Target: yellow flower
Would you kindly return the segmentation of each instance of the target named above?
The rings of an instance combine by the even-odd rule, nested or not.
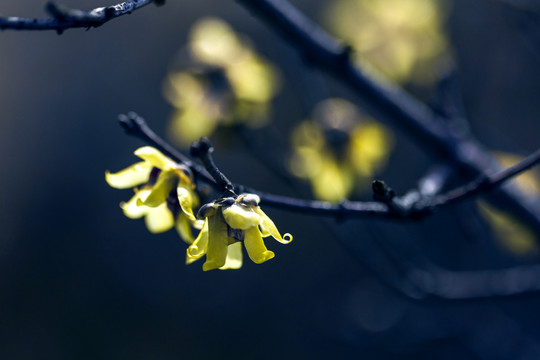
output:
[[[159,233],[169,230],[175,226],[182,239],[190,244],[194,241],[190,227],[201,228],[201,221],[196,220],[192,208],[197,204],[198,199],[194,191],[195,187],[190,178],[188,169],[170,159],[153,147],[145,146],[136,150],[134,154],[144,160],[115,173],[105,172],[105,179],[111,187],[122,189],[144,185],[140,188],[135,188],[135,195],[128,201],[120,205],[126,217],[133,219],[144,217],[148,230],[153,233]],[[173,216],[177,213],[176,222]]]
[[[258,196],[253,194],[239,195],[236,200],[232,198],[224,198],[205,205],[199,210],[199,214],[205,218],[204,225],[198,236],[186,251],[186,263],[190,263],[206,255],[206,261],[203,265],[203,271],[215,269],[239,269],[242,265],[242,243],[243,243],[251,260],[258,264],[262,263],[274,257],[274,253],[266,248],[263,238],[270,236],[285,245],[293,240],[291,234],[286,234],[282,237],[272,220],[258,206],[260,200]]]
[[[176,108],[172,117],[171,130],[174,137],[182,144],[188,144],[204,136],[208,136],[219,126],[227,126],[243,124],[253,127],[260,127],[267,121],[270,108],[270,102],[279,89],[279,75],[275,67],[256,53],[244,38],[240,36],[224,21],[214,18],[204,18],[197,22],[191,30],[189,41],[189,53],[192,66],[188,70],[173,71],[168,75],[164,85],[164,96]]]
[[[391,135],[385,128],[374,121],[361,117],[356,107],[346,100],[336,98],[326,100],[317,105],[313,114],[314,120],[308,120],[299,124],[292,134],[293,151],[289,164],[290,171],[296,176],[310,181],[314,195],[319,199],[334,202],[342,201],[354,191],[368,184],[376,172],[386,163],[392,142]]]
[[[339,0],[330,2],[328,10],[326,14],[329,26],[337,35],[353,46],[357,60],[365,64],[366,60],[396,82],[413,82],[419,84],[429,84],[436,80],[439,66],[444,58],[447,51],[447,42],[444,34],[443,27],[449,2],[445,0]]]

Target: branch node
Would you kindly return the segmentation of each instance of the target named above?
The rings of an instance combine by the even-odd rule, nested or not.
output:
[[[389,187],[384,181],[380,180],[374,180],[372,184],[373,198],[376,201],[382,202],[387,204],[391,202],[394,198],[395,194],[394,190]]]
[[[116,10],[113,6],[110,6],[106,8],[105,7],[104,14],[105,21],[107,21],[113,18],[115,14]]]

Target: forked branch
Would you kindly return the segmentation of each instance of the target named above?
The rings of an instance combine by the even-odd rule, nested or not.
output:
[[[439,195],[422,189],[425,178],[420,181],[420,190],[414,190],[400,197],[396,195],[384,182],[377,180],[373,183],[374,196],[375,202],[345,201],[337,205],[322,201],[306,200],[266,193],[243,185],[233,184],[235,193],[249,192],[259,195],[262,202],[266,205],[290,211],[296,211],[308,215],[319,215],[342,219],[356,217],[374,217],[396,219],[419,219],[431,214],[438,209],[490,191],[517,175],[529,169],[540,162],[540,149],[517,164],[488,176],[483,176],[460,187]],[[127,115],[121,115],[119,119],[122,126],[128,134],[138,137],[147,144],[155,147],[164,152],[174,160],[190,168],[197,179],[209,184],[219,191],[224,191],[224,185],[228,180],[218,184],[215,179],[220,175],[211,176],[206,169],[196,164],[154,133],[142,118],[132,111]],[[437,170],[430,174],[427,178],[446,176],[440,174],[442,170]],[[215,164],[211,166],[220,173]],[[212,147],[206,139],[205,145]],[[447,169],[442,173],[448,173]]]

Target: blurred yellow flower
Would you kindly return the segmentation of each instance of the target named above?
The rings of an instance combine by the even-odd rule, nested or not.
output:
[[[260,200],[258,196],[253,194],[242,194],[237,199],[231,198],[226,198],[204,205],[199,212],[200,216],[205,218],[204,225],[197,238],[188,248],[186,254],[186,263],[191,263],[206,255],[206,261],[203,265],[203,271],[218,269],[239,269],[242,265],[242,243],[243,243],[251,260],[258,264],[262,263],[274,257],[274,253],[266,248],[263,238],[270,236],[285,245],[293,240],[291,234],[286,234],[282,237],[272,220],[258,206]]]
[[[524,255],[532,253],[536,253],[540,250],[537,239],[534,232],[514,217],[507,213],[491,206],[484,201],[479,200],[477,203],[480,212],[493,228],[495,237],[504,248],[516,255]],[[538,172],[533,169],[519,175],[510,181],[516,185],[523,193],[528,195],[532,201],[538,201],[540,194],[540,180]],[[507,168],[514,165],[524,158],[510,153],[497,152],[494,154],[502,168]]]
[[[218,125],[244,124],[255,127],[264,125],[268,117],[270,102],[279,89],[279,74],[275,67],[254,52],[246,40],[237,35],[228,24],[218,18],[205,18],[194,24],[189,37],[189,51],[193,65],[189,70],[173,71],[167,76],[164,87],[165,98],[176,108],[172,117],[171,131],[177,141],[185,145],[204,136],[209,136]]]
[[[295,176],[310,180],[314,195],[319,199],[334,202],[339,202],[347,197],[354,191],[366,185],[372,180],[374,173],[385,165],[392,145],[391,135],[384,127],[369,119],[362,118],[355,106],[346,100],[337,98],[326,100],[317,105],[314,111],[313,120],[307,120],[299,124],[292,133],[293,152],[289,161],[289,169]]]
[[[192,182],[187,169],[171,160],[159,151],[153,147],[145,146],[136,150],[134,154],[143,160],[115,173],[105,172],[105,180],[112,187],[120,189],[135,188],[135,194],[130,200],[120,205],[124,213],[128,218],[136,219],[144,216],[147,229],[153,233],[159,233],[169,230],[175,226],[182,239],[190,244],[194,241],[191,227],[200,229],[202,225],[201,221],[196,220],[192,209],[199,202]],[[143,185],[140,189],[135,187]]]
[[[338,0],[330,2],[326,17],[331,29],[355,49],[358,61],[365,60],[395,81],[400,82],[413,82],[421,84],[429,83],[436,79],[438,61],[444,57],[447,48],[447,44],[443,31],[443,24],[446,16],[447,0]]]

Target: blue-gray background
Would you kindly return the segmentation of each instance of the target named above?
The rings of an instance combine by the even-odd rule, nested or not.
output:
[[[466,231],[458,227],[457,214],[471,209],[467,204],[441,212],[421,223],[397,224],[378,221],[338,222],[267,209],[282,231],[294,233],[295,241],[287,246],[269,242],[277,257],[261,266],[246,262],[242,270],[202,272],[200,264],[184,266],[185,246],[174,232],[151,236],[142,222],[125,219],[117,205],[131,194],[109,188],[104,181],[104,169],[117,170],[135,161],[132,151],[142,143],[123,134],[116,121],[117,114],[133,110],[144,116],[158,133],[164,134],[171,108],[162,97],[161,86],[171,60],[185,42],[188,28],[203,15],[221,16],[253,39],[258,51],[284,69],[284,89],[275,103],[274,126],[286,136],[293,123],[309,115],[299,103],[301,86],[314,77],[341,96],[347,91],[303,65],[297,53],[233,1],[175,1],[160,8],[151,6],[92,30],[70,30],[60,36],[53,32],[0,32],[0,152],[2,159],[0,186],[0,353],[1,359],[286,359],[293,358],[432,359],[536,359],[540,357],[539,297],[535,295],[477,301],[413,301],[385,284],[388,259],[381,255],[380,244],[392,250],[418,245],[436,264],[453,269],[495,268],[538,260],[535,256],[517,260],[495,245],[486,224],[479,221]],[[494,0],[454,0],[447,27],[457,64],[466,108],[474,131],[490,148],[525,154],[539,145],[540,45],[539,15],[527,14]],[[295,195],[240,145],[216,152],[217,161],[232,180],[272,192]],[[384,177],[400,191],[406,191],[430,165],[429,152],[398,133],[395,151]],[[42,18],[44,0],[2,1],[0,14]],[[315,19],[319,18],[325,1],[293,1]],[[355,237],[365,251],[354,256],[339,240],[343,237]],[[65,5],[86,9],[104,5],[101,1],[65,1]]]

